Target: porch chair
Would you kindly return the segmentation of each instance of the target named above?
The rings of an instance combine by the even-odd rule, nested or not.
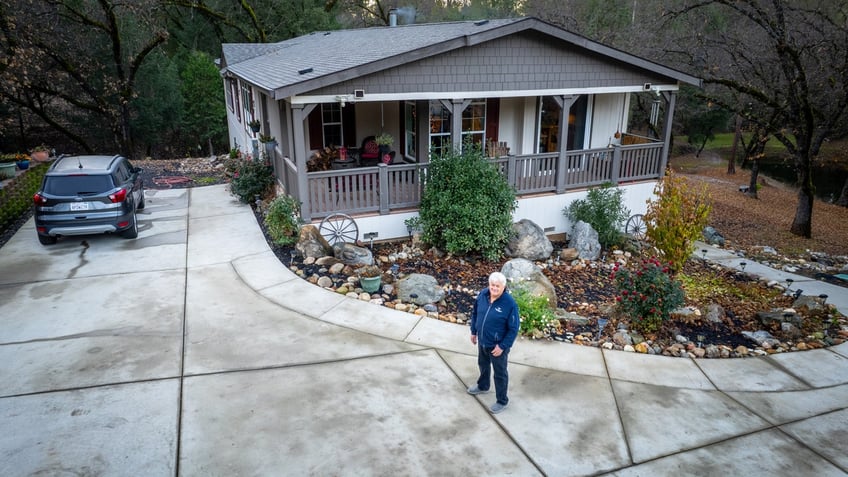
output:
[[[364,138],[360,150],[359,158],[361,166],[370,166],[377,165],[381,160],[379,151],[379,147],[375,140],[375,136],[369,136]]]

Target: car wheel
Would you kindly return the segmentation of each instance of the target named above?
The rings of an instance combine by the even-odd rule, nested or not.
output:
[[[141,193],[141,198],[139,203],[137,207],[138,210],[144,209],[145,207],[145,199],[144,190],[142,186]]]
[[[121,232],[121,236],[128,239],[132,239],[137,238],[138,234],[138,228],[137,217],[134,211],[132,217],[132,225],[127,229]]]
[[[56,243],[57,241],[57,237],[53,236],[45,235],[38,234],[38,238],[39,242],[43,245],[51,245]]]

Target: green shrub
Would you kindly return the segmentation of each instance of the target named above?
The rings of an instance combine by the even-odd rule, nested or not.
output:
[[[231,191],[242,203],[249,203],[253,201],[256,195],[263,196],[274,183],[273,169],[270,165],[263,161],[254,161],[249,159],[239,161],[230,184]]]
[[[586,199],[576,200],[569,204],[567,208],[563,210],[564,215],[573,223],[580,221],[590,224],[598,234],[598,239],[602,246],[608,248],[622,243],[623,235],[621,231],[624,221],[630,216],[630,210],[623,205],[623,198],[624,190],[613,186],[608,182],[597,188],[589,189]]]
[[[522,335],[531,335],[536,331],[545,331],[555,319],[554,313],[550,306],[546,297],[537,296],[533,295],[528,291],[520,287],[515,287],[510,291],[519,308],[519,313],[521,320],[519,331]]]
[[[0,233],[4,232],[16,222],[19,218],[30,210],[33,205],[32,197],[39,189],[44,175],[47,171],[49,165],[44,163],[33,165],[32,161],[30,168],[25,172],[19,175],[14,179],[4,185],[0,192]]]
[[[662,264],[654,257],[648,260],[643,260],[636,270],[631,270],[626,267],[615,266],[612,277],[620,295],[616,297],[618,310],[630,316],[633,329],[643,332],[649,332],[656,331],[663,321],[667,320],[673,310],[683,305],[684,301],[684,293],[681,283],[672,277],[670,267]]]
[[[264,218],[264,222],[273,241],[280,245],[290,245],[296,243],[298,239],[300,220],[299,216],[300,210],[300,202],[290,196],[279,196],[272,201]]]
[[[702,230],[708,223],[711,206],[708,193],[705,186],[695,187],[684,179],[676,176],[669,171],[657,185],[654,192],[657,197],[656,201],[649,201],[645,220],[647,228],[646,235],[654,247],[658,249],[669,263],[673,273],[677,273],[682,267],[695,249],[695,243],[702,235]]]
[[[420,219],[423,240],[454,254],[480,253],[489,260],[495,260],[501,256],[512,231],[512,213],[517,205],[514,191],[509,185],[506,179],[484,156],[479,148],[466,143],[463,153],[450,152],[432,160],[427,171],[426,184],[422,197],[420,209]]]

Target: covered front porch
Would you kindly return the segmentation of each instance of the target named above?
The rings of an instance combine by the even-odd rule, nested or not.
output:
[[[489,160],[500,170],[519,197],[547,194],[562,194],[569,190],[590,188],[607,182],[616,184],[657,179],[661,177],[665,164],[663,142],[648,141],[644,143],[625,145],[614,144],[607,147],[574,151],[534,154],[494,157]],[[296,163],[281,156],[276,162],[285,168],[279,173],[288,192],[301,200],[304,220],[320,219],[334,213],[357,214],[388,214],[407,211],[418,207],[426,180],[428,163],[407,163],[359,167],[306,173],[305,190],[301,190]]]

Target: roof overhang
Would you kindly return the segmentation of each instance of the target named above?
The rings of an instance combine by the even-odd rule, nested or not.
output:
[[[312,104],[342,102],[348,103],[365,102],[405,101],[424,100],[466,99],[553,96],[574,96],[594,94],[606,94],[648,92],[658,95],[662,92],[676,91],[680,88],[675,84],[651,84],[652,85],[628,86],[534,90],[488,91],[423,92],[384,94],[366,94],[357,98],[353,93],[337,95],[298,95],[285,98],[292,104]]]

